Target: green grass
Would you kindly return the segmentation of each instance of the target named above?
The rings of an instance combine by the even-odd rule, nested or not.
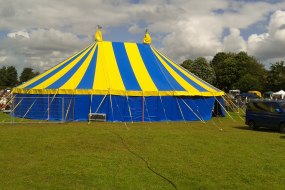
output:
[[[124,125],[124,123],[75,123],[53,124],[0,124],[0,189],[132,189],[174,189],[170,183],[147,168],[146,164],[141,158],[146,160],[151,169],[173,182],[178,189],[285,189],[284,177],[285,173],[285,135],[267,130],[253,131],[248,130],[243,121],[235,115],[235,122],[229,118],[216,118],[204,124],[200,122],[154,123],[137,123]],[[7,116],[0,115],[2,118]]]

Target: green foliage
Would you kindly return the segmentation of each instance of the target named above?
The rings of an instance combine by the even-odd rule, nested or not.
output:
[[[266,90],[271,91],[278,91],[285,88],[285,65],[284,61],[279,61],[281,62],[276,62],[276,63],[271,65],[270,71],[268,72],[268,76],[266,82],[267,80],[266,86]]]
[[[201,57],[200,57],[192,61],[193,60],[188,60],[184,61],[181,65],[182,66],[189,71],[207,82],[211,84],[215,83],[216,79],[216,77],[215,73],[213,69],[205,58]]]
[[[200,122],[140,123],[127,124],[127,128],[123,123],[93,123],[89,124],[78,122],[59,124],[28,124],[0,125],[0,189],[132,189],[174,189],[167,181],[150,171],[142,160],[133,154],[137,154],[146,160],[151,168],[174,183],[178,189],[269,189],[285,189],[285,185],[283,182],[285,170],[284,154],[285,150],[284,141],[284,135],[267,130],[255,131],[248,130],[243,121],[238,115],[233,115],[235,122],[229,118],[215,118],[204,124]],[[222,132],[217,128],[223,128]],[[127,146],[133,153],[128,151]]]
[[[21,83],[25,82],[33,78],[39,74],[38,72],[34,72],[32,68],[24,68],[21,74],[20,79],[20,83]]]
[[[227,53],[221,52],[216,54],[211,62],[211,64],[215,71],[217,77],[217,81],[216,86],[226,91],[230,90],[235,88],[246,89],[245,91],[252,90],[262,90],[265,84],[267,73],[263,65],[257,61],[254,57],[250,56],[245,52],[241,52],[237,54],[235,53]],[[245,79],[250,79],[251,81],[246,82]],[[254,85],[253,81],[257,82]]]
[[[254,75],[249,74],[245,74],[247,75],[242,76],[235,85],[235,89],[236,88],[242,91],[242,92],[246,92],[250,90],[254,90],[261,91],[263,89],[263,85],[262,87],[260,82],[259,84],[258,78],[253,76]]]
[[[188,70],[190,70],[190,68],[191,66],[189,65],[193,64],[193,61],[190,59],[186,60],[181,64],[182,67]]]
[[[232,57],[227,57],[223,62],[223,64],[220,64],[218,68],[216,67],[217,81],[218,87],[222,89],[228,90],[233,88],[233,81],[237,81],[238,79],[238,71],[236,67],[235,66],[236,63],[234,58]]]
[[[0,87],[5,88],[7,85],[7,75],[6,70],[7,70],[5,66],[2,66],[4,67],[0,68]]]
[[[7,66],[6,74],[7,72],[7,77],[6,75],[8,83],[7,86],[13,87],[17,85],[18,83],[18,76],[16,68],[13,66],[9,66],[8,68]]]
[[[213,68],[218,68],[223,64],[224,60],[226,60],[228,58],[233,56],[235,54],[230,53],[220,52],[218,52],[213,58],[211,62],[209,63],[211,64]]]
[[[13,66],[5,67],[4,65],[0,70],[0,86],[3,87],[13,87],[17,85],[18,83],[18,76],[16,68]]]

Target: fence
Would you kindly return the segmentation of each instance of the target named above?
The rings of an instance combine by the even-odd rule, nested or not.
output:
[[[0,114],[0,123],[30,123],[53,122],[61,122],[70,121],[74,119],[74,105],[75,99],[71,97],[38,97],[15,97],[10,103],[7,107],[10,107],[10,109],[3,109]]]

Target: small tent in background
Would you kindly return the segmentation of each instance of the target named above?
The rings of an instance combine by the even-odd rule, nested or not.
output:
[[[262,98],[262,96],[261,92],[252,90],[247,92],[253,94],[254,94],[258,96],[260,98]]]
[[[266,99],[272,99],[273,92],[271,91],[267,91],[269,92],[264,92],[263,94],[263,98]]]
[[[273,98],[281,99],[285,99],[285,91],[281,90],[272,94],[273,96]]]
[[[95,38],[95,42],[83,50],[27,82],[13,89],[13,91],[16,97],[14,103],[14,116],[36,119],[57,120],[69,120],[84,121],[88,120],[91,113],[97,113],[104,114],[107,121],[162,121],[169,120],[173,121],[186,120],[190,121],[195,120],[207,120],[211,119],[213,110],[221,110],[215,109],[215,105],[220,106],[223,101],[222,96],[225,93],[211,85],[184,69],[152,46],[149,34],[147,32],[147,43],[135,43],[100,41],[104,38],[98,34]]]
[[[259,95],[258,97],[255,93],[241,93],[241,95],[240,96],[244,99],[259,99]]]

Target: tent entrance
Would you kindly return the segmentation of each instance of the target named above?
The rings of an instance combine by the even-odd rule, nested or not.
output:
[[[214,103],[214,107],[212,111],[212,116],[215,117],[224,117],[225,115],[225,111],[222,106],[223,105],[224,107],[224,100],[221,98],[217,98]]]

